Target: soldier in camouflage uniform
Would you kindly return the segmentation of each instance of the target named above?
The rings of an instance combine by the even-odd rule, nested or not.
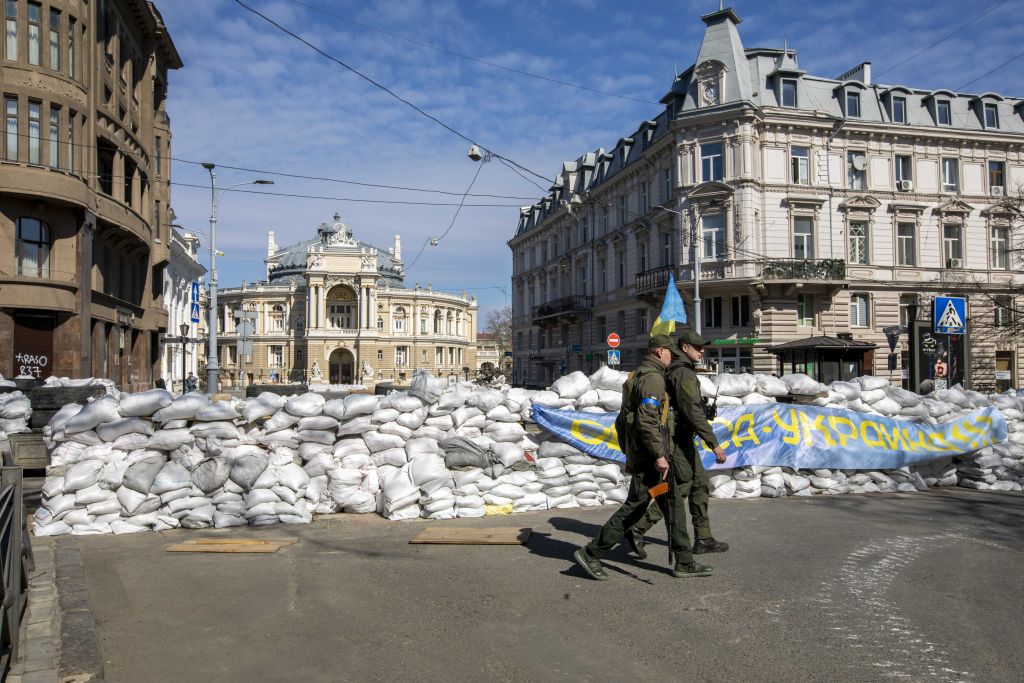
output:
[[[700,361],[706,341],[688,329],[679,335],[680,354],[676,356],[666,374],[670,401],[675,415],[673,437],[676,458],[681,461],[680,469],[690,481],[688,502],[694,530],[693,554],[728,551],[728,543],[718,541],[712,536],[708,510],[709,493],[708,476],[694,445],[694,436],[698,435],[715,454],[718,462],[725,462],[725,452],[719,445],[703,410],[699,381],[694,370],[696,363]],[[658,506],[651,505],[642,519],[628,532],[627,539],[634,553],[641,559],[647,558],[643,535],[664,517]]]
[[[670,489],[675,493],[675,532],[670,540],[675,553],[676,565],[672,573],[678,577],[711,575],[713,569],[693,562],[685,521],[684,493],[678,459],[666,451],[668,440],[664,438],[663,410],[667,399],[664,373],[671,360],[681,355],[669,335],[653,335],[649,343],[649,354],[624,387],[623,404],[620,413],[625,420],[617,423],[620,444],[627,460],[627,472],[632,474],[627,499],[599,531],[598,537],[574,553],[575,560],[593,579],[604,580],[609,578],[600,559],[621,540],[625,532],[643,517],[651,499],[649,489],[669,476],[671,459],[671,473],[677,484]],[[620,430],[619,424],[629,424]]]

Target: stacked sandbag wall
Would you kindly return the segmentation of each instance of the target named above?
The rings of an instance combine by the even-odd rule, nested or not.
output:
[[[542,391],[459,383],[451,386],[425,373],[416,376],[409,390],[381,397],[359,394],[329,400],[313,392],[285,398],[268,392],[247,401],[212,401],[197,392],[174,398],[166,390],[107,395],[84,405],[64,405],[44,431],[52,457],[35,528],[37,535],[79,534],[309,522],[314,513],[378,513],[390,519],[473,517],[522,511],[603,505],[625,500],[627,479],[616,464],[595,459],[537,429],[530,418],[533,404],[598,413],[618,411],[625,374],[603,367],[590,377],[576,371]],[[874,471],[751,467],[711,472],[712,495],[722,498],[917,490],[938,484],[1020,491],[1024,415],[1015,392],[987,398],[974,392],[950,390],[920,397],[873,376],[824,386],[805,376],[702,375],[702,392],[723,406],[775,402],[778,398],[936,424],[992,402],[1004,413],[1010,428],[1010,441],[964,457],[936,461],[924,467]]]

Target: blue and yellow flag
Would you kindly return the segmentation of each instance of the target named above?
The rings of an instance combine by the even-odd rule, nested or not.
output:
[[[687,320],[685,305],[676,287],[674,276],[670,273],[669,280],[661,312],[655,321],[650,333],[652,336],[656,334],[673,334],[677,322],[686,324]]]

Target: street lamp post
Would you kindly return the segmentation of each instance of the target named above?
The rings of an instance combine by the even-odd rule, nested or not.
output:
[[[218,279],[216,265],[216,239],[217,205],[219,199],[226,192],[232,188],[248,184],[269,185],[274,184],[273,180],[256,179],[235,184],[223,189],[217,194],[215,164],[204,161],[201,165],[209,172],[211,183],[210,244],[210,284],[208,349],[207,370],[207,392],[216,394],[219,384],[219,370],[217,330],[217,291]]]
[[[190,326],[189,323],[182,322],[179,328],[181,333],[182,351],[182,394],[185,394],[185,384],[187,372],[186,369],[187,364],[186,361],[186,348],[188,334]]]

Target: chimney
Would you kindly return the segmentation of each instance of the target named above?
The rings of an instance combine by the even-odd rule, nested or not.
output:
[[[277,249],[277,245],[275,241],[275,234],[273,230],[269,230],[268,233],[268,238],[267,257],[272,256],[276,253]]]
[[[400,235],[395,234],[394,258],[397,260],[401,260],[401,240]]]

